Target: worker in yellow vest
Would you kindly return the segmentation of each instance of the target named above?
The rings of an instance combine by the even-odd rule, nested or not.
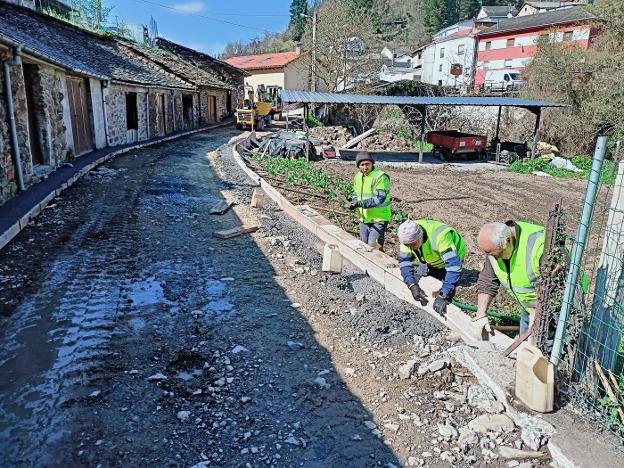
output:
[[[478,304],[476,315],[472,322],[473,332],[478,339],[483,339],[484,330],[491,334],[491,330],[487,316],[487,311],[501,284],[521,307],[520,334],[528,330],[537,302],[537,289],[540,279],[540,272],[539,268],[545,241],[544,227],[521,221],[509,221],[505,223],[492,223],[486,224],[481,228],[477,239],[479,248],[485,252],[487,256],[477,282]]]
[[[404,281],[410,289],[413,297],[423,305],[428,302],[419,284],[420,277],[432,276],[443,281],[442,287],[435,296],[433,307],[436,312],[444,317],[446,313],[447,307],[455,294],[455,290],[461,278],[462,266],[466,251],[465,241],[456,229],[439,221],[423,219],[413,221],[409,220],[399,225],[398,234],[400,243],[399,266]]]
[[[356,214],[360,222],[360,237],[361,241],[371,246],[378,246],[382,251],[385,238],[385,233],[391,217],[390,196],[390,179],[388,175],[374,166],[374,160],[368,152],[359,152],[356,156],[356,164],[359,171],[354,177],[353,194],[349,209],[356,210]]]

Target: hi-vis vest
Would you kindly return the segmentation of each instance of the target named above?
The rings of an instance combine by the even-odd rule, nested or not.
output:
[[[509,261],[509,271],[503,260],[487,256],[501,285],[505,287],[513,297],[515,297],[525,310],[532,309],[537,305],[537,286],[540,276],[539,268],[545,242],[544,227],[526,222],[517,221],[516,223],[519,228],[519,235],[516,241],[516,246]]]
[[[361,202],[373,198],[377,190],[382,190],[386,192],[386,196],[382,205],[371,208],[358,208],[357,215],[361,222],[366,223],[390,221],[391,217],[390,198],[390,183],[388,175],[376,168],[374,168],[366,177],[359,171],[354,178],[354,192],[357,198],[357,201]]]
[[[434,268],[441,269],[445,269],[445,257],[450,253],[456,253],[463,262],[466,251],[466,245],[464,240],[458,232],[452,227],[438,221],[422,219],[414,221],[423,229],[426,234],[426,239],[419,251],[415,251],[401,243],[400,252],[412,254],[422,262]]]

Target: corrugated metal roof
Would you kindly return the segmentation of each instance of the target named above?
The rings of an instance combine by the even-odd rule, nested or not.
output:
[[[422,106],[496,106],[529,108],[552,107],[567,107],[567,104],[505,97],[455,96],[440,97],[416,96],[391,96],[346,94],[315,92],[291,90],[282,90],[282,102],[290,103],[343,104],[401,105]]]

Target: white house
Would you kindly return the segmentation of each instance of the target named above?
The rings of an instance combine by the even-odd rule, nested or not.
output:
[[[537,14],[559,9],[586,4],[588,2],[581,0],[560,0],[558,1],[526,1],[522,8],[519,11],[517,16],[524,16]]]
[[[385,82],[394,82],[402,80],[415,80],[419,81],[420,79],[421,72],[420,68],[407,67],[395,66],[388,66],[384,64],[382,67],[380,74],[380,81]]]
[[[476,17],[477,22],[482,23],[490,23],[495,24],[512,17],[518,13],[516,9],[512,6],[497,5],[495,6],[483,6],[478,13]]]
[[[460,23],[460,27],[456,27],[455,32],[441,36],[425,47],[422,53],[422,63],[421,82],[442,86],[449,86],[459,89],[467,90],[472,84],[475,47],[475,38],[476,30],[474,21]],[[466,27],[467,23],[471,23],[471,27]]]

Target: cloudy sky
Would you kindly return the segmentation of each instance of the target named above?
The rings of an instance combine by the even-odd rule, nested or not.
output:
[[[289,20],[290,0],[134,0],[109,0],[104,3],[113,8],[110,17],[112,23],[116,18],[127,23],[143,24],[148,25],[152,15],[156,21],[160,35],[179,43],[213,55],[219,53],[229,41],[251,39],[268,30],[274,32],[284,30]]]

